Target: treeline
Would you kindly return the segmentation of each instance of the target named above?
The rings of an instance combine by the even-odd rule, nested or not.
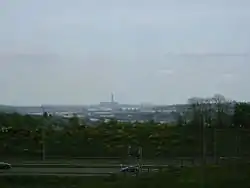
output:
[[[187,157],[200,157],[203,151],[201,147],[205,148],[205,155],[209,157],[230,156],[250,156],[250,148],[248,147],[250,143],[250,105],[247,103],[195,103],[184,113],[180,115],[179,121],[175,125],[163,124],[159,124],[151,121],[146,123],[120,123],[114,120],[107,123],[102,122],[95,126],[87,126],[76,117],[67,120],[47,115],[46,113],[42,116],[35,116],[15,114],[0,114],[0,155],[3,157],[19,156],[30,157],[41,157],[42,152],[46,152],[46,156],[77,157],[119,157],[126,158],[128,153],[128,146],[141,147],[143,158],[150,158]]]

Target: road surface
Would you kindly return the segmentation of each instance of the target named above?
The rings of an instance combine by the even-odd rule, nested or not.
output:
[[[74,164],[72,167],[72,164],[55,164],[57,163],[52,164],[32,163],[34,164],[29,163],[31,164],[16,164],[12,164],[13,168],[8,170],[0,170],[0,176],[22,175],[46,175],[67,176],[94,176],[109,175],[112,173],[119,173],[120,169],[120,165],[118,164],[113,164],[113,166],[110,164],[102,164],[107,167],[102,167],[99,163],[95,168],[92,164],[87,165],[79,164]],[[195,166],[200,164],[198,163],[195,164],[193,161],[184,161],[180,165],[180,161],[172,161],[168,163],[176,167],[181,165],[185,166]],[[159,170],[155,168],[165,168],[166,164],[162,165],[158,165],[154,166],[148,165],[150,169],[150,171],[155,171]],[[147,171],[146,165],[145,164],[145,169],[143,169],[143,171]]]
[[[78,177],[93,176],[98,176],[98,177],[102,176],[107,177],[111,175],[109,174],[66,174],[68,173],[64,174],[50,173],[43,173],[45,174],[37,173],[19,173],[15,174],[11,173],[0,173],[0,177],[3,176],[1,177],[12,176],[50,176],[65,177]]]
[[[0,170],[0,176],[15,175],[60,175],[60,176],[64,175],[70,176],[75,175],[73,176],[99,175],[108,175],[111,173],[118,173],[120,169],[118,168],[33,168],[15,167],[11,168],[13,169],[4,170]]]
[[[0,176],[15,176],[19,175],[32,176],[52,176],[50,175],[59,176],[108,176],[112,174],[116,174],[120,173],[120,168],[52,168],[54,167],[46,168],[34,168],[16,167],[11,168],[13,169],[1,170],[0,171]],[[150,169],[151,173],[152,172],[158,171],[158,169]],[[148,173],[148,169],[145,168],[141,170]]]

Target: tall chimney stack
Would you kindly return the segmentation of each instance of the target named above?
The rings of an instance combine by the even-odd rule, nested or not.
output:
[[[114,95],[115,94],[111,93],[111,103],[114,103]]]

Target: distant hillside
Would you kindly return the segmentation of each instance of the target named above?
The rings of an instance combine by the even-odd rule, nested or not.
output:
[[[4,105],[0,105],[0,112],[13,113],[15,112],[15,108],[11,106]]]
[[[43,108],[40,106],[14,106],[0,105],[0,112],[12,113],[16,112],[21,114],[36,113],[43,113],[43,111],[45,111],[49,113],[62,112],[82,112],[84,109],[84,107],[82,106],[66,105],[62,106],[58,105],[52,106],[54,105],[49,105],[43,106]]]

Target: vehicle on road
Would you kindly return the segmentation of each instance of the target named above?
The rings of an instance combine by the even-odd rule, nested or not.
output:
[[[127,167],[122,167],[120,171],[121,172],[135,173],[138,173],[139,171],[139,167],[135,166],[125,166]]]
[[[0,162],[0,170],[3,169],[10,169],[11,168],[11,164],[4,162]]]

